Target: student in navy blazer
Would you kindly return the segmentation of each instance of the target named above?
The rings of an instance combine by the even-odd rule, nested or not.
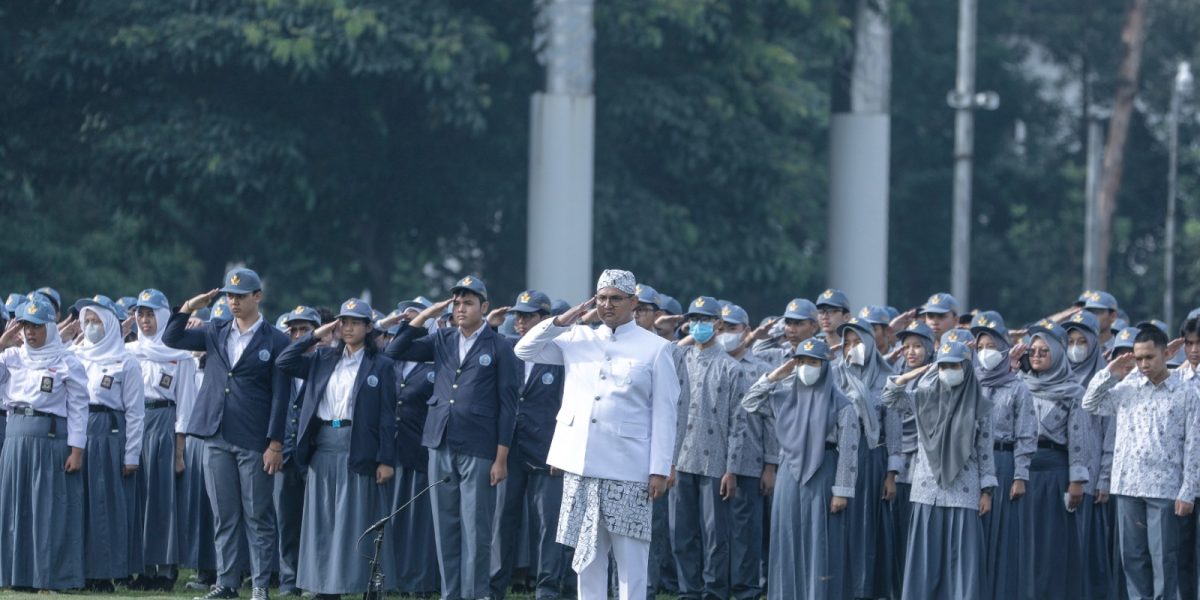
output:
[[[169,320],[162,338],[165,345],[182,350],[207,352],[204,377],[184,433],[205,439],[205,480],[214,515],[218,571],[217,584],[204,598],[236,598],[240,580],[240,538],[244,529],[249,545],[253,600],[267,599],[276,535],[272,498],[273,474],[281,468],[287,406],[292,387],[291,378],[275,368],[275,360],[290,342],[288,336],[265,321],[258,307],[262,299],[262,281],[253,270],[238,268],[227,273],[223,287],[189,299]],[[224,295],[234,319],[226,321],[211,321],[199,329],[186,329],[191,314],[207,306],[219,293]]]
[[[556,541],[558,519],[562,496],[562,475],[546,464],[563,393],[564,369],[562,365],[536,364],[518,360],[518,376],[521,382],[513,443],[508,456],[509,462],[508,477],[498,488],[491,563],[491,595],[494,600],[504,600],[511,583],[525,507],[530,507],[528,517],[536,543],[529,551],[536,598],[556,598],[560,596],[565,560],[565,548]],[[519,337],[550,315],[551,301],[547,295],[534,289],[520,293],[509,312],[515,315],[514,328]]]
[[[462,278],[451,290],[453,297],[428,308],[402,327],[386,351],[395,360],[435,362],[436,377],[423,434],[423,445],[430,449],[428,478],[433,482],[449,475],[452,483],[432,489],[431,498],[435,512],[435,530],[444,599],[489,597],[492,524],[495,508],[495,486],[507,477],[508,450],[512,440],[519,384],[519,367],[510,343],[484,324],[488,306],[486,288],[480,279],[470,276]],[[430,333],[423,326],[428,319],[435,318],[452,303],[455,326]]]

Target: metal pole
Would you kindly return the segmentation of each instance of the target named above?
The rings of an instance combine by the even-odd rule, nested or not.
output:
[[[1178,126],[1180,103],[1180,93],[1179,86],[1175,85],[1172,90],[1168,120],[1169,149],[1168,192],[1165,231],[1164,289],[1163,308],[1164,319],[1170,328],[1174,324],[1174,263],[1176,196],[1178,142]]]
[[[1098,252],[1097,220],[1098,212],[1096,203],[1100,172],[1103,162],[1103,135],[1100,122],[1094,118],[1089,118],[1087,130],[1087,165],[1085,191],[1085,223],[1084,288],[1090,290],[1097,289],[1099,277],[1097,256]]]
[[[954,174],[951,287],[952,292],[964,308],[969,307],[969,289],[973,134],[973,101],[975,90],[976,0],[960,0],[957,52],[957,73],[955,93],[960,99],[968,99],[956,106],[954,160]]]

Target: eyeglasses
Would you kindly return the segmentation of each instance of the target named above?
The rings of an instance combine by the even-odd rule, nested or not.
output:
[[[598,295],[595,298],[597,305],[605,305],[614,306],[633,297],[629,295]]]
[[[1028,352],[1032,356],[1050,356],[1050,348],[1033,348]]]
[[[648,313],[652,313],[656,311],[655,307],[653,305],[645,304],[640,304],[635,310],[635,312],[641,314]]]

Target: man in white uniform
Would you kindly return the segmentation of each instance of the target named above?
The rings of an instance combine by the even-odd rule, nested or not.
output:
[[[579,600],[607,600],[608,553],[611,548],[617,562],[620,599],[627,600],[645,595],[651,530],[651,501],[664,494],[672,463],[676,433],[676,408],[680,387],[669,342],[638,326],[632,316],[637,305],[635,277],[627,271],[607,270],[599,278],[595,297],[552,320],[547,319],[529,331],[515,347],[517,357],[527,362],[565,365],[564,394],[547,462],[565,473],[557,541],[575,548],[572,566],[578,574]],[[603,324],[595,329],[573,323],[595,305]]]

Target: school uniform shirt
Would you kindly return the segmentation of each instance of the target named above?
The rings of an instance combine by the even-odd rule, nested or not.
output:
[[[772,370],[780,366],[792,358],[796,348],[784,338],[777,341],[773,340],[760,340],[753,343],[749,353],[769,366]]]
[[[740,401],[745,392],[747,385],[741,366],[717,345],[706,348],[696,345],[691,346],[686,359],[691,388],[688,421],[676,467],[677,471],[717,478],[732,471],[742,452],[745,412],[741,407]]]
[[[857,411],[849,403],[835,413],[834,417],[828,420],[825,444],[836,444],[838,451],[834,482],[831,491],[832,495],[845,498],[854,498],[857,479],[857,448],[860,441],[860,430]],[[742,400],[742,407],[749,412],[771,416],[775,424],[777,438],[780,442],[780,465],[788,465],[789,453],[804,451],[800,448],[789,449],[788,441],[798,439],[800,432],[781,428],[777,415],[783,410],[787,410],[792,405],[791,386],[795,385],[797,375],[793,373],[779,382],[770,382],[765,374],[752,384]],[[792,477],[798,480],[801,476],[798,470],[788,467]]]
[[[143,391],[144,398],[148,402],[164,400],[175,402],[177,409],[181,403],[181,398],[187,396],[195,397],[196,389],[195,385],[196,377],[196,364],[192,358],[170,361],[155,361],[147,359],[139,360],[142,375]],[[178,434],[182,432],[176,427]]]
[[[263,326],[264,320],[260,313],[258,320],[253,324],[243,333],[237,326],[231,327],[226,346],[227,356],[229,356],[231,364],[237,364],[256,332]]]
[[[779,446],[775,431],[774,417],[757,412],[751,413],[742,408],[746,413],[743,418],[744,430],[740,455],[734,457],[733,473],[739,476],[757,478],[761,477],[765,464],[779,465]],[[748,351],[740,359],[736,359],[743,372],[746,382],[753,382],[771,370],[770,366],[760,360]]]
[[[961,508],[978,511],[981,492],[997,487],[993,449],[994,445],[991,429],[992,413],[987,410],[979,410],[976,415],[974,444],[972,452],[953,481],[944,487],[939,485],[930,465],[924,448],[919,443],[911,471],[911,486],[910,502],[942,507]],[[905,386],[895,385],[894,378],[890,378],[884,389],[883,403],[905,413],[916,413],[914,395]]]
[[[1028,481],[1030,463],[1037,450],[1038,432],[1038,417],[1034,405],[1033,397],[1024,383],[1015,378],[1001,386],[981,386],[982,396],[992,404],[991,423],[994,443],[1013,444],[1014,479]]]
[[[1196,366],[1185,360],[1183,364],[1173,370],[1180,375],[1181,380],[1195,387],[1200,387],[1200,370]]]
[[[88,391],[90,405],[98,405],[123,412],[126,425],[124,465],[139,465],[141,447],[143,439],[143,426],[145,411],[144,383],[141,368],[137,360],[130,355],[121,360],[106,362],[81,361],[88,375]]]
[[[1034,394],[1034,405],[1038,415],[1039,433],[1039,440],[1046,440],[1066,447],[1068,453],[1069,481],[1088,482],[1090,475],[1091,453],[1092,449],[1086,441],[1086,436],[1090,435],[1091,426],[1089,414],[1083,410],[1079,399],[1072,399],[1069,405],[1065,407],[1056,400],[1040,398]]]
[[[352,393],[354,385],[365,351],[361,348],[355,352],[351,352],[346,348],[333,370],[321,402],[318,407],[317,413],[319,418],[324,421],[345,420],[352,419],[354,399]]]
[[[1112,469],[1115,453],[1116,421],[1116,417],[1102,417],[1101,420],[1104,428],[1102,456],[1100,466],[1099,480],[1096,488],[1098,492],[1110,493],[1111,487],[1111,477]]]
[[[1111,487],[1112,494],[1147,498],[1184,500],[1192,503],[1200,493],[1200,394],[1174,371],[1162,382],[1155,386],[1148,378],[1128,376],[1121,382],[1106,368],[1096,374],[1084,395],[1083,407],[1097,414],[1116,417],[1117,425]]]
[[[670,476],[677,425],[677,404],[680,391],[670,343],[631,321],[614,329],[604,326],[594,329],[584,326],[558,327],[549,319],[537,325],[518,342],[515,350],[519,359],[538,363],[565,365],[565,378],[562,404],[547,461],[552,466],[583,477],[632,482],[644,485],[651,475]]]
[[[18,348],[10,348],[0,354],[0,372],[7,381],[5,388],[5,408],[10,411],[27,408],[67,418],[67,445],[76,448],[86,448],[86,432],[88,409],[87,373],[82,364],[73,354],[65,353],[59,360],[44,368],[35,368],[26,365]]]

